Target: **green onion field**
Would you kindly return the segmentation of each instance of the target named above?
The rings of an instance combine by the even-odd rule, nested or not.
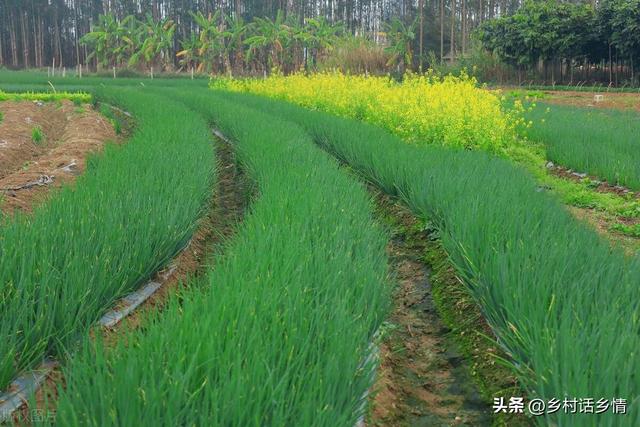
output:
[[[54,187],[29,211],[1,211],[0,224],[0,409],[3,423],[19,425],[97,426],[296,426],[425,425],[485,425],[626,426],[640,425],[640,245],[633,233],[640,216],[636,193],[640,185],[637,113],[542,104],[519,109],[465,77],[391,82],[382,77],[351,78],[336,74],[245,80],[179,77],[47,77],[45,73],[0,71],[1,139],[9,145],[17,123],[12,109],[29,103],[60,108],[69,99],[78,111],[97,110],[122,139],[89,156],[75,182]],[[100,326],[103,315],[128,303],[121,299],[156,281],[160,290],[113,329]],[[426,336],[398,313],[415,309],[436,311],[449,327]],[[392,250],[396,238],[417,249],[413,258],[428,279],[412,280],[401,255]],[[545,169],[547,161],[611,184],[601,188]],[[416,337],[426,360],[408,360],[399,332]],[[423,108],[396,94],[423,91],[438,100]],[[241,215],[230,225],[217,221],[228,206],[231,191]],[[404,226],[396,211],[379,207],[380,196],[407,210],[413,222]],[[445,385],[428,391],[411,367],[424,362],[427,377]],[[42,378],[23,390],[18,404],[11,404],[22,381],[50,364]],[[36,183],[0,192],[0,210],[5,200],[36,187]],[[407,283],[425,290],[426,299],[408,304]],[[488,104],[499,117],[490,125],[471,116],[485,112]],[[448,279],[445,298],[432,298],[432,285]],[[0,172],[0,180],[36,168],[30,161],[21,170]],[[621,231],[589,218],[606,218],[628,227]],[[481,145],[467,142],[484,132],[494,132]],[[447,91],[468,97],[467,108]],[[465,390],[451,392],[454,376]],[[335,93],[314,86],[335,83]],[[537,414],[531,401],[548,404]],[[168,286],[158,277],[176,274]],[[436,250],[443,262],[430,264]],[[412,128],[419,137],[405,138]]]

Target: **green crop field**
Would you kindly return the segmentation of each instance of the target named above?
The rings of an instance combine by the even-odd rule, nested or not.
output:
[[[459,153],[435,148],[427,150],[408,146],[377,128],[253,97],[235,95],[236,102],[288,118],[303,126],[319,144],[349,164],[388,193],[400,195],[416,214],[437,223],[443,243],[459,273],[480,305],[494,331],[512,359],[510,363],[524,386],[532,395],[550,398],[564,394],[633,395],[640,385],[634,380],[638,364],[634,350],[639,346],[635,317],[638,309],[636,296],[640,279],[640,258],[627,259],[621,252],[612,252],[608,244],[566,213],[558,203],[546,194],[535,192],[535,183],[522,172],[501,160],[478,153]],[[559,425],[586,425],[589,418],[569,415],[556,417]],[[616,416],[599,418],[598,425],[617,425]],[[495,188],[501,188],[499,197],[495,197]],[[620,369],[611,371],[612,364]]]
[[[47,355],[61,355],[119,297],[138,286],[186,244],[209,195],[214,176],[214,153],[208,142],[208,130],[204,121],[191,115],[185,107],[162,98],[129,89],[109,89],[95,95],[100,102],[116,102],[136,115],[137,126],[130,143],[122,147],[109,146],[102,155],[93,159],[88,173],[79,180],[75,189],[65,188],[48,203],[29,216],[20,215],[1,225],[0,268],[2,295],[0,361],[0,386],[4,389],[18,372],[40,362]],[[192,145],[188,150],[182,141]]]
[[[133,336],[135,350],[123,345],[107,355],[102,347],[85,349],[68,367],[68,387],[60,402],[58,418],[65,425],[104,425],[116,418],[125,424],[159,425],[168,418],[177,424],[198,425],[331,425],[353,425],[362,411],[362,397],[371,385],[375,359],[370,358],[372,340],[384,316],[390,288],[387,283],[384,251],[385,235],[372,221],[370,203],[361,185],[339,173],[336,163],[314,146],[300,127],[233,104],[224,97],[187,92],[173,94],[237,141],[239,159],[258,188],[259,195],[226,253],[208,273],[202,289],[175,303],[144,332]],[[120,392],[133,386],[140,390],[133,398]]]
[[[0,64],[36,63],[31,71],[0,70],[0,424],[75,426],[340,426],[474,425],[503,426],[640,426],[640,128],[638,112],[552,104],[543,91],[511,92],[490,89],[470,73],[440,62],[423,72],[426,54],[412,56],[419,19],[379,21],[385,41],[362,39],[329,18],[297,20],[280,12],[269,18],[250,13],[251,1],[232,13],[199,10],[183,14],[154,2],[159,9],[143,18],[138,12],[99,12],[86,30],[51,40],[56,49],[77,55],[77,64],[41,48],[58,65],[41,64],[40,51],[18,50],[15,16],[0,4],[0,36]],[[500,25],[512,25],[514,20],[501,17],[484,27],[497,45]],[[558,70],[581,72],[573,58]],[[619,77],[635,75],[621,59]],[[523,7],[524,13],[541,6],[534,2]],[[580,6],[561,3],[560,12]],[[88,13],[79,5],[78,22]],[[237,19],[244,7],[249,21]]]
[[[535,123],[528,132],[528,137],[546,145],[548,158],[552,161],[580,172],[595,176],[607,181],[613,185],[621,185],[636,190],[640,190],[640,142],[637,137],[640,133],[640,116],[637,112],[609,110],[598,110],[573,107],[548,105],[541,102],[528,113],[527,118]]]

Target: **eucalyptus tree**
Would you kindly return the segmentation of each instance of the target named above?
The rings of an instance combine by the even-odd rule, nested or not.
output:
[[[463,45],[469,29],[490,17],[513,10],[523,0],[481,0],[470,2],[462,0],[462,7],[452,13],[450,1],[438,12],[438,0],[299,0],[292,1],[272,0],[132,0],[122,1],[106,0],[1,0],[0,5],[0,66],[23,67],[49,65],[54,57],[57,64],[72,65],[86,64],[92,45],[78,43],[82,36],[96,29],[102,15],[111,15],[117,23],[131,15],[144,22],[148,13],[156,23],[171,19],[175,24],[172,44],[168,51],[161,52],[163,66],[167,68],[166,57],[178,63],[184,59],[182,55],[176,58],[175,54],[184,51],[180,41],[190,40],[193,34],[200,37],[200,27],[190,12],[207,17],[216,13],[251,23],[256,18],[277,22],[279,14],[284,16],[282,23],[289,27],[293,52],[287,52],[276,43],[263,50],[258,39],[250,45],[243,44],[248,34],[241,38],[243,48],[251,48],[251,56],[259,60],[258,64],[250,60],[248,66],[268,68],[267,63],[275,65],[296,68],[304,61],[309,69],[317,66],[317,55],[321,55],[326,49],[314,47],[315,38],[307,33],[297,31],[299,25],[309,26],[310,20],[324,20],[331,25],[342,24],[345,34],[368,37],[376,41],[380,40],[379,34],[385,23],[396,17],[405,22],[411,22],[420,15],[418,36],[414,40],[412,50],[422,52],[437,48],[437,31],[431,31],[438,16],[446,14],[452,18],[445,26],[451,27],[457,45]],[[246,52],[234,47],[229,59],[233,68],[239,70],[246,61]],[[210,68],[226,68],[223,57],[217,57],[214,64],[208,62]],[[230,50],[227,44],[238,45],[226,35],[224,50]],[[149,65],[143,57],[137,58],[136,66]],[[128,52],[125,56],[128,62],[132,53]],[[226,22],[224,32],[231,24]],[[304,44],[309,44],[305,53]]]

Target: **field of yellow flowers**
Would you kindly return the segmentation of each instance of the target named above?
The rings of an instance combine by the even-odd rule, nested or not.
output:
[[[301,74],[284,77],[278,75],[263,79],[230,80],[218,79],[212,81],[211,87],[263,95],[292,102],[310,108],[325,111],[342,116],[366,121],[380,126],[410,142],[418,144],[440,144],[450,147],[468,148],[499,152],[514,140],[517,126],[522,123],[520,109],[511,107],[506,108],[500,95],[480,88],[474,78],[463,75],[459,77],[449,76],[441,78],[432,74],[422,75],[407,74],[401,83],[387,77],[355,76],[336,73],[324,73],[308,76]]]

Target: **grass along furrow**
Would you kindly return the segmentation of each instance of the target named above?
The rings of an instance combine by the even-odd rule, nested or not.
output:
[[[18,372],[38,365],[45,356],[62,357],[119,297],[139,286],[186,244],[206,206],[213,180],[214,156],[207,124],[182,105],[138,90],[106,89],[97,93],[98,100],[119,105],[134,114],[138,126],[129,142],[121,147],[107,146],[103,154],[90,160],[86,174],[80,177],[73,188],[65,188],[30,216],[19,216],[0,226],[0,390],[4,388]]]
[[[638,425],[640,421],[640,402],[637,398],[640,391],[640,334],[640,307],[639,303],[640,257],[627,257],[586,226],[572,217],[554,197],[538,191],[534,179],[510,162],[478,152],[451,151],[436,147],[416,147],[407,144],[377,127],[250,95],[227,94],[238,102],[295,121],[308,131],[317,142],[392,195],[400,195],[417,215],[429,220],[437,226],[443,244],[459,274],[482,309],[501,346],[511,358],[511,365],[531,398],[627,398],[627,415],[616,415],[610,410],[596,418],[589,414],[567,414],[561,411],[535,420],[542,424],[553,423],[564,426],[586,426]]]
[[[168,309],[142,332],[130,334],[113,350],[105,350],[100,344],[87,346],[65,371],[67,386],[58,403],[57,422],[61,425],[322,425],[353,425],[362,412],[361,400],[371,385],[375,361],[369,357],[370,344],[387,311],[390,288],[387,283],[386,236],[372,219],[372,203],[364,188],[341,172],[333,160],[318,149],[301,129],[292,124],[236,105],[212,93],[185,92],[180,98],[202,114],[236,142],[237,155],[258,192],[237,234],[210,272],[205,286],[172,301]]]

